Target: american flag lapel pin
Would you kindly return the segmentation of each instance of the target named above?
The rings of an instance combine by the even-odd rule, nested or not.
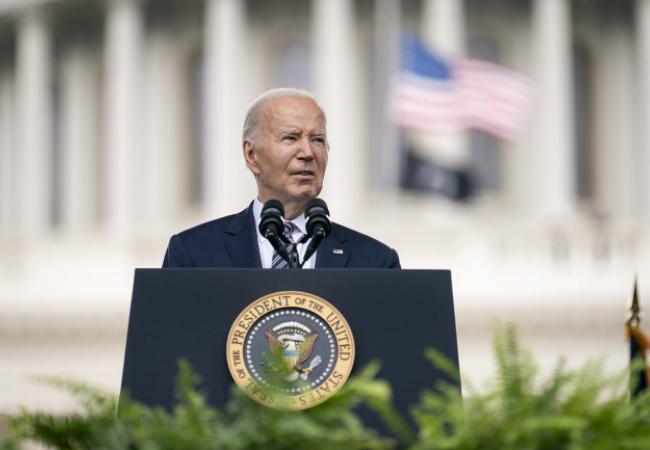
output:
[[[338,255],[343,255],[344,253],[343,249],[338,248],[334,248],[336,249],[333,249],[333,254]]]

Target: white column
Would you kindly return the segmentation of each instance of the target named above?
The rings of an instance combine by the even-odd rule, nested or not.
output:
[[[86,230],[96,222],[98,207],[98,190],[97,181],[98,169],[97,164],[99,140],[98,135],[99,128],[98,105],[99,71],[94,49],[83,44],[75,43],[68,48],[62,59],[61,82],[61,135],[62,227],[67,231],[74,232]]]
[[[450,61],[456,57],[463,56],[465,52],[465,29],[464,0],[424,0],[422,6],[422,17],[421,26],[423,39],[437,55]],[[438,133],[434,135],[430,133],[410,133],[416,148],[421,154],[428,157],[437,163],[453,168],[461,168],[467,165],[469,161],[469,147],[466,133],[462,131],[451,131],[444,133]]]
[[[51,54],[49,30],[46,18],[41,10],[29,8],[18,20],[16,51],[16,96],[17,106],[16,125],[18,157],[19,158],[17,182],[20,199],[20,224],[23,231],[29,233],[38,233],[47,229],[50,220],[51,208],[52,173],[51,90]]]
[[[399,189],[401,174],[402,155],[399,129],[391,120],[388,114],[390,89],[392,79],[399,69],[399,53],[402,0],[375,0],[375,9],[374,38],[376,49],[375,53],[373,103],[372,104],[375,127],[371,139],[371,144],[374,151],[373,162],[376,168],[377,184],[381,189],[388,191],[395,191]]]
[[[11,72],[4,67],[0,68],[0,241],[2,241],[4,236],[8,236],[15,225],[15,220],[14,216],[16,209],[16,205],[14,196],[16,192],[16,180],[14,171],[16,159],[16,154],[14,150],[13,132],[14,128],[14,113],[13,78]]]
[[[146,77],[148,81],[145,88],[147,97],[145,130],[146,138],[146,167],[148,184],[147,189],[147,220],[150,225],[170,223],[181,209],[182,204],[188,197],[188,162],[191,151],[189,143],[187,122],[188,122],[187,100],[184,96],[187,81],[183,69],[183,62],[178,43],[178,38],[173,31],[162,28],[153,30],[148,39]]]
[[[107,224],[114,233],[125,233],[132,225],[137,205],[135,201],[141,194],[137,190],[145,187],[135,183],[138,172],[134,162],[138,160],[136,153],[140,151],[141,118],[144,112],[140,96],[142,88],[141,81],[141,52],[144,23],[142,6],[138,0],[109,0],[105,28],[105,103],[106,107],[105,122],[105,141],[104,152],[106,160],[106,212]]]
[[[595,88],[597,100],[596,108],[595,144],[598,151],[596,181],[597,198],[607,212],[615,220],[626,220],[638,215],[639,181],[637,170],[642,154],[635,138],[636,100],[637,90],[634,85],[633,60],[633,45],[629,29],[624,23],[617,26],[611,24],[601,32],[602,41],[598,60],[598,75]]]
[[[572,70],[570,16],[570,0],[534,0],[532,23],[534,38],[532,55],[535,59],[534,76],[536,87],[535,138],[534,157],[537,162],[531,175],[532,195],[530,199],[537,213],[552,217],[564,216],[573,212],[576,194],[575,175],[574,124],[572,92]]]
[[[325,188],[322,196],[329,204],[333,214],[340,217],[355,209],[359,202],[366,187],[369,168],[366,146],[366,125],[364,121],[364,98],[362,90],[359,62],[360,58],[359,45],[354,14],[354,2],[350,0],[312,0],[312,40],[313,46],[312,67],[314,91],[324,107],[327,117],[327,130],[330,147],[328,168],[325,179]]]
[[[650,171],[650,0],[636,0],[636,31],[638,70],[639,90],[637,101],[638,107],[638,118],[637,127],[640,131],[640,146],[642,158],[640,160],[645,162],[644,167],[639,173],[647,175],[641,178],[645,179],[645,184],[642,188],[641,202],[645,207],[645,217],[650,220],[650,181],[647,176]]]
[[[465,49],[464,10],[464,0],[424,0],[422,7],[422,27],[423,37],[439,55],[446,57],[451,57],[458,56],[463,53]]]
[[[238,211],[255,196],[255,183],[245,167],[242,150],[241,130],[246,107],[252,99],[248,94],[248,82],[246,71],[259,66],[257,62],[248,60],[246,40],[248,27],[246,23],[245,0],[207,0],[205,47],[205,90],[206,94],[205,115],[204,156],[203,169],[205,214],[209,216],[221,215]]]

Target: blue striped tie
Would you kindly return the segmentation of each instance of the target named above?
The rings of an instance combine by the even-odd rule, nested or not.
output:
[[[295,242],[292,235],[298,228],[294,223],[288,221],[284,223],[284,228],[283,233],[284,237],[288,239],[289,243],[285,247],[289,256],[295,249],[297,244]],[[276,269],[285,269],[289,268],[289,263],[284,259],[276,252],[274,252],[272,260],[271,268]]]

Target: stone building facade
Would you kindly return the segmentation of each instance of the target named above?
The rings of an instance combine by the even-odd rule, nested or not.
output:
[[[626,358],[622,324],[634,274],[639,273],[641,292],[647,299],[650,251],[650,0],[90,0],[0,0],[0,393],[0,411],[12,410],[19,404],[68,407],[55,392],[28,384],[27,373],[71,373],[116,390],[119,385],[133,268],[159,266],[169,234],[193,224],[242,209],[254,196],[254,184],[240,157],[240,131],[245,108],[261,91],[281,85],[313,90],[327,110],[331,154],[324,194],[334,219],[378,237],[399,250],[404,268],[450,268],[453,272],[462,370],[476,382],[490,369],[489,340],[492,317],[518,323],[525,340],[536,349],[545,368],[562,352],[575,361],[605,353],[611,370],[623,368]],[[503,142],[475,132],[422,136],[398,131],[386,117],[390,83],[397,67],[399,37],[404,32],[416,32],[443,56],[468,55],[502,64],[528,77],[534,92],[528,125],[514,140]],[[401,165],[406,147],[430,159],[468,168],[477,183],[476,196],[464,203],[402,188]]]

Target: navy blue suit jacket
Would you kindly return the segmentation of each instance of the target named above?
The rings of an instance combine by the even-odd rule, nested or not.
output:
[[[186,267],[225,268],[262,268],[260,254],[257,242],[257,236],[251,203],[248,208],[239,213],[214,220],[184,231],[171,237],[164,259],[163,268]],[[372,238],[332,222],[332,231],[322,242],[317,251],[316,258],[316,268],[400,268],[399,258],[395,250]]]

